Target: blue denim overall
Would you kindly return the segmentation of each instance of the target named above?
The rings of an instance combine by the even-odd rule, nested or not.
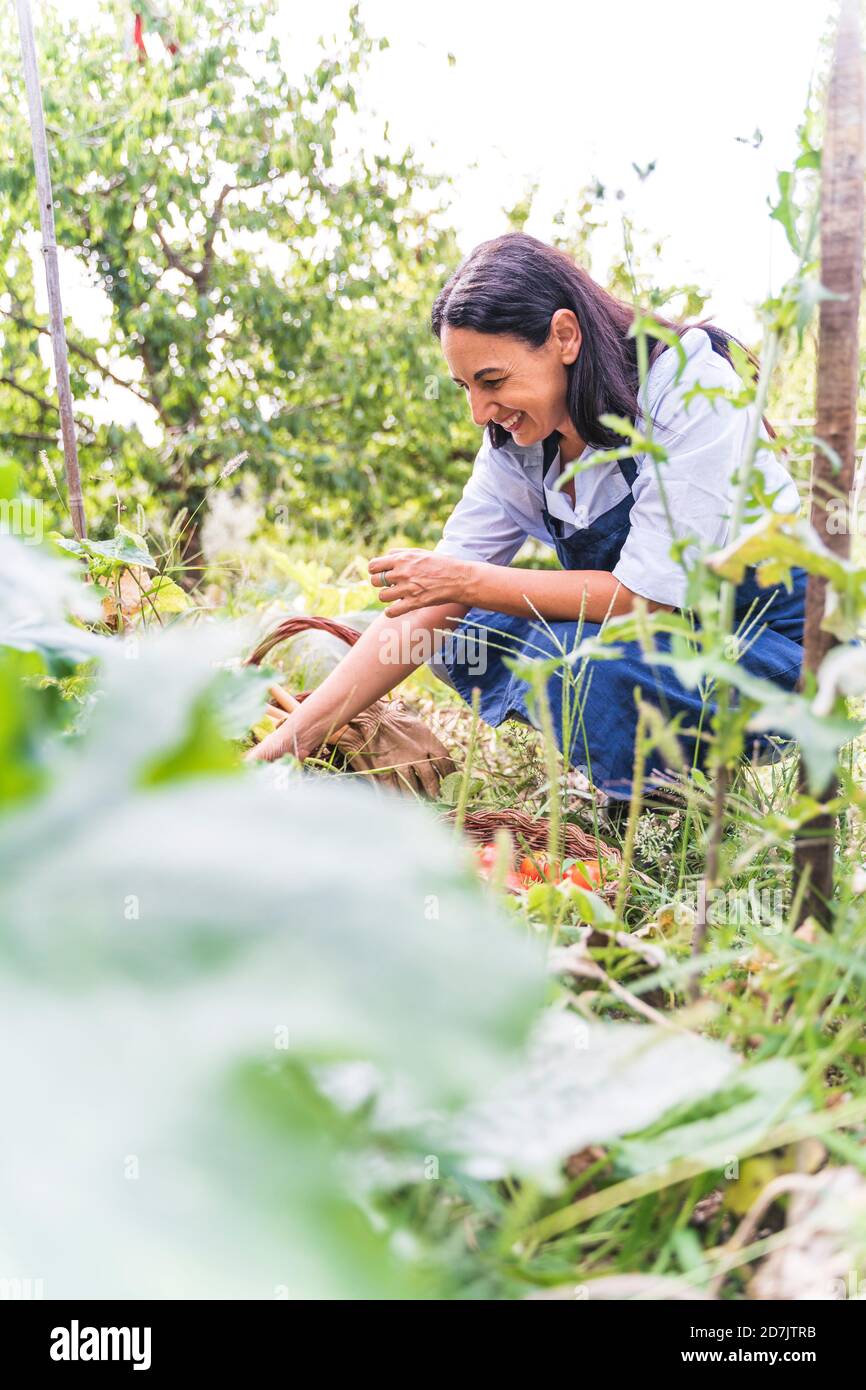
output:
[[[643,699],[659,708],[670,722],[678,716],[677,737],[687,768],[703,767],[714,704],[698,690],[683,686],[669,666],[646,661],[638,641],[615,643],[621,654],[613,659],[582,661],[556,669],[547,681],[547,696],[561,753],[569,736],[568,764],[582,769],[595,786],[617,801],[631,798],[637,711],[633,691],[639,686]],[[455,642],[443,663],[456,690],[471,704],[473,686],[480,687],[480,716],[493,727],[512,717],[539,728],[539,717],[531,702],[531,686],[507,669],[502,657],[544,658],[571,651],[579,641],[598,633],[601,625],[577,620],[542,622],[473,607],[454,629],[468,640]],[[799,568],[792,570],[793,586],[759,587],[752,568],[736,590],[735,626],[748,620],[748,645],[740,660],[747,670],[792,691],[801,670],[806,572]],[[629,531],[637,464],[630,458],[618,461],[630,494],[588,526],[566,537],[561,522],[543,506],[543,518],[563,569],[613,571]],[[654,748],[647,756],[644,792],[675,785],[662,753]],[[772,735],[749,734],[750,754],[773,755]],[[657,652],[670,651],[670,637],[661,633],[654,637]],[[557,447],[549,439],[545,441],[545,469]],[[460,653],[468,648],[476,653],[471,667]],[[486,664],[476,654],[485,645]],[[569,716],[564,723],[564,702]]]

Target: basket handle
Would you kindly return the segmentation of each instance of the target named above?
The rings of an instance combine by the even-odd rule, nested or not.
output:
[[[354,629],[328,618],[303,615],[284,620],[266,634],[246,660],[245,665],[259,666],[271,649],[283,641],[307,630],[323,630],[353,646],[361,634]],[[327,742],[336,742],[347,730],[349,724],[344,724],[341,728],[331,735]],[[303,691],[292,697],[298,703],[307,698],[311,691]]]
[[[325,631],[353,646],[362,634],[346,625],[328,618],[312,616],[299,616],[284,620],[266,634],[246,660],[246,664],[258,666],[271,649],[283,641],[304,631],[313,629]]]

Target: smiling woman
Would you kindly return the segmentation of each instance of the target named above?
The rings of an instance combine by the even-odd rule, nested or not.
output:
[[[406,633],[440,634],[428,662],[468,702],[478,686],[482,719],[495,726],[512,717],[538,726],[540,716],[528,683],[506,666],[504,658],[567,656],[611,616],[627,613],[639,599],[650,609],[686,607],[690,566],[698,554],[723,546],[729,538],[735,479],[755,426],[754,407],[740,408],[732,399],[743,387],[732,361],[730,336],[714,325],[683,326],[655,316],[646,380],[640,382],[632,308],[614,299],[562,252],[520,232],[482,243],[457,269],[434,301],[431,322],[454,380],[467,396],[473,420],[485,433],[470,477],[434,551],[398,548],[370,561],[369,570],[387,609],[297,715],[255,750],[259,757],[278,756],[343,721],[397,683],[420,662],[385,660],[381,641],[393,623]],[[569,661],[547,678],[547,695],[559,744],[610,797],[630,799],[636,718],[635,690],[675,722],[684,766],[700,766],[712,705],[677,679],[671,667],[647,658],[637,642],[624,642],[581,683],[578,710],[568,707]],[[750,627],[741,662],[751,672],[793,689],[801,666],[805,572],[796,571],[793,588],[760,589],[751,570],[736,591],[735,620]],[[780,512],[799,511],[798,489],[768,444],[773,431],[762,420],[754,471],[758,494]],[[554,548],[562,569],[541,572],[511,566],[527,536]],[[646,766],[650,783],[664,782],[671,769],[658,751]],[[671,642],[659,634],[656,649],[663,655]],[[462,643],[441,641],[443,631],[461,636]]]

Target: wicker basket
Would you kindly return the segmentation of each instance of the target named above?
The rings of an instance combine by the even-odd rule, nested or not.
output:
[[[547,850],[550,823],[546,817],[533,818],[521,811],[504,809],[465,813],[462,828],[463,834],[474,843],[486,843],[493,840],[498,829],[503,828],[510,832],[518,852]],[[303,632],[316,629],[330,633],[352,646],[361,635],[358,631],[333,619],[309,616],[296,616],[280,622],[262,639],[247,659],[248,664],[258,666],[275,646]],[[565,856],[586,860],[606,859],[615,873],[621,864],[621,852],[568,821],[562,823],[562,840]],[[440,819],[453,823],[457,811],[451,809],[441,814]],[[295,698],[302,701],[310,692],[295,692]]]
[[[329,618],[310,616],[298,616],[284,620],[274,627],[259,643],[247,659],[247,664],[258,666],[265,657],[275,646],[305,631],[312,630],[321,630],[339,638],[346,642],[348,646],[353,646],[362,634],[356,630]],[[302,700],[309,692],[303,692],[296,695],[297,699]]]
[[[463,834],[474,844],[488,843],[494,840],[497,830],[505,828],[511,836],[517,853],[547,851],[550,821],[545,817],[533,818],[522,812],[505,809],[488,811],[466,812],[463,822]],[[621,852],[570,822],[564,822],[561,827],[564,858],[572,857],[586,861],[599,859],[606,862],[604,895],[608,896],[614,891],[622,862]],[[453,822],[457,811],[449,810],[440,817],[444,821]]]
[[[371,774],[368,780],[375,787],[433,799],[437,798],[442,778],[456,770],[453,758],[433,730],[399,697],[388,699],[383,696],[372,702],[327,738],[319,754],[333,764],[336,756],[337,770]],[[298,616],[281,621],[261,640],[247,659],[248,665],[258,665],[275,646],[302,633],[317,630],[338,638],[351,648],[363,634],[345,624],[324,617]],[[300,703],[312,692],[304,690],[291,697]],[[388,761],[397,750],[397,762]]]

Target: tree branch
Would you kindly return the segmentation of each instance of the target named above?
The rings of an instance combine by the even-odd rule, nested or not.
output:
[[[0,379],[0,384],[5,385],[35,402],[43,415],[49,412],[59,416],[59,407],[52,402],[44,399],[34,392],[18,383],[11,376],[3,375]],[[25,433],[6,431],[4,437],[15,438],[37,442],[46,442],[57,444],[56,436],[48,436],[37,433]],[[77,415],[73,416],[75,426],[87,440],[92,441],[95,437],[89,422]]]
[[[192,282],[201,295],[207,294],[213,263],[215,238],[221,224],[227,199],[233,192],[246,192],[276,181],[284,175],[283,170],[274,175],[268,175],[249,184],[224,185],[214,204],[213,209],[207,220],[208,228],[203,244],[200,269],[194,270],[185,258],[190,254],[190,247],[182,255],[176,251],[167,240],[161,225],[158,221],[154,222],[155,232],[168,264]]]
[[[172,423],[165,413],[161,403],[155,393],[143,391],[134,384],[122,379],[98,361],[94,355],[74,342],[68,341],[69,351],[91,365],[106,379],[130,392],[143,402],[151,406],[164,424],[168,425]],[[4,317],[9,318],[20,326],[44,335],[48,335],[47,328],[24,317],[5,310],[0,310]],[[147,360],[142,350],[142,358],[147,368]]]
[[[176,270],[198,286],[199,273],[191,269],[175,251],[167,241],[164,234],[160,222],[154,221],[154,228],[165,258],[170,268]]]
[[[37,433],[0,430],[0,441],[13,440],[44,445],[57,446],[58,441],[56,435],[46,435]]]
[[[54,403],[41,397],[35,392],[19,384],[11,376],[3,375],[0,379],[0,384],[4,384],[36,403],[42,413],[52,412],[59,415],[59,409]]]
[[[58,446],[58,434],[51,435],[35,432],[6,430],[0,429],[0,442],[8,440],[15,440],[43,445]],[[76,418],[76,426],[81,436],[81,442],[85,445],[90,445],[95,442],[96,436],[93,430],[78,418]]]
[[[201,294],[205,293],[209,282],[213,261],[213,252],[215,237],[221,223],[226,199],[233,190],[233,186],[225,185],[222,190],[214,206],[209,222],[209,230],[204,242],[200,283],[197,282]]]

